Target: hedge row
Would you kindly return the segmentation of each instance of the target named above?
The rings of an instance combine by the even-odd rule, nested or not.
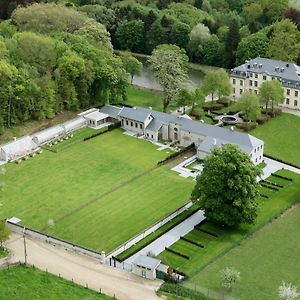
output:
[[[154,236],[145,243],[141,243],[141,245],[134,250],[126,255],[121,259],[117,257],[113,257],[119,262],[123,262],[124,261],[144,248],[159,238],[167,232],[171,230],[195,213],[194,209],[193,211],[192,209],[186,216],[183,220],[178,220],[180,221],[176,222],[165,231],[163,231],[159,234]],[[168,224],[168,223],[169,222],[165,223]],[[129,247],[128,249],[130,249]]]
[[[193,143],[188,146],[182,149],[177,152],[173,153],[167,157],[163,160],[158,162],[157,165],[160,166],[165,164],[188,152],[191,150],[196,150],[195,144]]]
[[[185,237],[180,237],[181,240],[185,241],[201,248],[204,248],[204,244],[203,246],[202,244],[195,241],[189,239]]]
[[[284,186],[281,185],[267,180],[263,180],[261,181],[267,184],[272,185],[279,188],[283,188]]]
[[[165,250],[168,252],[172,253],[188,260],[190,259],[190,257],[177,251],[171,249],[166,247]]]
[[[225,107],[224,106],[224,105],[220,103],[205,103],[203,106],[203,110],[206,111],[211,111],[220,110]]]
[[[291,178],[286,177],[278,174],[272,173],[271,176],[272,176],[283,179],[289,181],[293,181],[293,179]]]
[[[215,237],[218,237],[218,235],[207,230],[201,228],[200,225],[202,224],[199,224],[197,225],[193,228],[197,230],[205,233]]]
[[[263,198],[269,198],[269,196],[265,195],[260,193],[260,196]]]
[[[116,128],[119,128],[121,126],[121,122],[116,122],[116,123],[109,125],[107,129],[103,131],[99,132],[84,138],[83,141],[86,141],[101,135],[111,131]]]
[[[279,191],[279,188],[274,187],[267,184],[261,183],[260,184],[261,186],[275,191]]]
[[[268,154],[264,154],[265,157],[272,159],[287,165],[294,167],[299,169],[300,167],[300,166],[289,162],[287,162],[278,158],[272,156]]]
[[[206,296],[200,292],[193,290],[181,285],[175,284],[165,283],[160,287],[160,291],[162,291],[171,294],[177,295],[184,298],[196,300],[210,300],[213,299]]]

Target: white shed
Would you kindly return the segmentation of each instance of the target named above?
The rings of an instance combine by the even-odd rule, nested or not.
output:
[[[133,273],[142,277],[153,280],[156,279],[156,271],[161,262],[160,260],[150,257],[142,255],[141,255],[137,257],[137,259],[133,262],[132,271]]]
[[[108,122],[109,115],[105,113],[103,113],[98,110],[94,111],[91,112],[82,116],[87,120],[87,123],[89,127],[97,129],[98,128],[102,125]]]
[[[38,144],[34,143],[31,136],[25,136],[21,138],[14,141],[1,146],[0,147],[0,160],[5,161],[12,161],[24,156],[25,156],[31,153],[38,148]]]
[[[53,140],[58,138],[64,135],[65,134],[65,130],[63,126],[57,125],[58,126],[54,126],[39,132],[33,135],[33,140],[36,144],[41,145],[42,145]]]
[[[86,119],[84,117],[80,116],[77,118],[73,119],[66,122],[61,125],[65,130],[66,135],[67,134],[71,132],[75,131],[84,127],[86,127],[87,123]]]

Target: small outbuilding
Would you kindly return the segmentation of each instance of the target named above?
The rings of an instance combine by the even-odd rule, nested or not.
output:
[[[87,123],[86,119],[84,117],[80,116],[78,117],[73,119],[66,122],[61,125],[64,129],[66,134],[68,134],[75,131],[80,129],[86,127]]]
[[[101,112],[98,110],[96,110],[82,116],[87,120],[88,127],[90,127],[96,129],[100,128],[101,126],[102,125],[108,122],[109,115]]]
[[[63,126],[57,125],[58,126],[54,126],[39,132],[33,135],[33,141],[38,145],[42,145],[46,143],[50,142],[57,139],[65,134],[65,130]]]
[[[153,280],[156,279],[156,273],[157,269],[161,263],[161,261],[157,259],[150,257],[142,255],[141,255],[137,257],[137,259],[133,262],[132,267],[132,272],[137,275],[141,276],[141,277]]]

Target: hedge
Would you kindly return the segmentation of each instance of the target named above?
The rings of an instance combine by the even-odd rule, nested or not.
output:
[[[279,188],[276,188],[267,184],[261,183],[260,184],[261,186],[275,191],[279,191]]]
[[[190,257],[177,251],[171,249],[166,247],[165,250],[166,251],[167,251],[174,254],[179,256],[188,260],[190,259]]]
[[[202,244],[192,240],[185,237],[180,237],[181,240],[185,241],[201,248],[205,248],[204,247]]]
[[[218,103],[205,103],[203,106],[203,110],[206,111],[211,110],[209,111],[216,110],[220,110],[225,107],[223,106],[225,105]]]
[[[282,188],[285,187],[281,185],[267,180],[262,180],[263,183],[268,183],[266,184],[272,185],[276,187]]]
[[[195,144],[193,143],[188,146],[182,149],[175,153],[173,153],[167,157],[163,160],[158,162],[157,165],[160,166],[165,164],[172,160],[173,160],[191,150],[196,150]]]
[[[248,132],[256,128],[257,126],[258,125],[254,122],[243,122],[245,123],[237,124],[236,126],[244,131]]]
[[[290,181],[294,181],[292,180],[294,179],[286,177],[278,174],[272,173],[271,176],[272,176],[286,180]]]
[[[198,225],[197,225],[193,228],[197,230],[205,233],[215,237],[216,237],[217,239],[218,235],[207,230],[200,228],[200,224]]]
[[[171,294],[177,295],[181,297],[190,299],[195,300],[212,300],[212,298],[206,296],[200,292],[195,290],[190,289],[184,286],[177,284],[164,283],[160,288],[160,292],[161,291]]]

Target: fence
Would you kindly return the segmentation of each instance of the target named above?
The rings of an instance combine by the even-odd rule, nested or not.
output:
[[[115,249],[107,254],[108,257],[116,256],[118,255],[132,246],[147,236],[152,233],[171,220],[177,216],[181,213],[186,210],[192,206],[192,201],[189,201],[175,211],[165,217],[154,224],[154,225],[149,227],[142,232],[138,234]]]
[[[73,244],[58,238],[56,238],[50,235],[44,234],[38,231],[28,228],[22,226],[11,222],[7,220],[7,227],[12,231],[16,233],[23,234],[27,235],[27,236],[41,240],[47,243],[60,246],[65,248],[66,249],[98,259],[102,261],[104,260],[104,255],[95,251],[83,247],[75,244]]]

